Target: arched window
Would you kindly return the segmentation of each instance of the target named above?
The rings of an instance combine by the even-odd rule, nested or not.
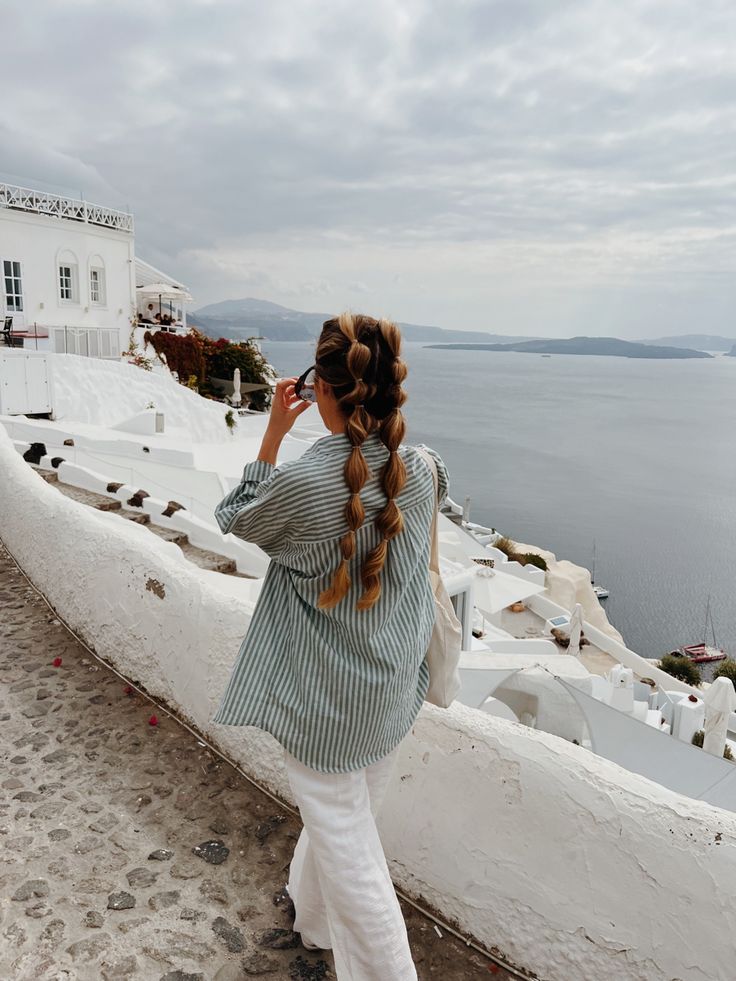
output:
[[[98,254],[90,257],[89,262],[89,286],[90,304],[96,306],[106,306],[106,291],[105,266],[103,258]]]
[[[60,304],[79,304],[79,292],[78,261],[72,250],[64,249],[57,254],[57,273],[58,295]]]

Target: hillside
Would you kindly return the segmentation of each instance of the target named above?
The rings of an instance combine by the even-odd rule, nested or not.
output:
[[[508,344],[434,344],[425,346],[432,348],[472,350],[504,351],[523,353],[546,354],[593,355],[651,359],[684,359],[711,358],[712,355],[699,351],[674,347],[655,346],[641,343],[630,342],[608,337],[577,337],[566,339],[555,339],[539,340]]]
[[[700,334],[688,334],[641,341],[645,345],[664,346],[693,349],[703,351],[729,351],[736,343],[736,337],[728,338],[720,335]]]
[[[327,313],[312,313],[293,310],[271,302],[250,298],[228,300],[208,305],[188,316],[188,321],[210,336],[236,339],[251,336],[261,336],[272,342],[289,341],[301,341],[306,342],[316,339],[325,321],[335,314]],[[400,323],[404,339],[409,342],[446,341],[464,342],[509,343],[530,339],[509,335],[490,334],[478,331],[450,330],[434,326]]]

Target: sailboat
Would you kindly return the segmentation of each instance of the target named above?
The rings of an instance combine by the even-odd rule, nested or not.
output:
[[[704,642],[681,647],[680,652],[672,653],[680,653],[696,663],[704,663],[726,659],[727,655],[717,644],[713,619],[711,610],[710,595],[707,600],[705,623],[703,634]],[[709,628],[713,643],[710,646],[707,642]]]
[[[598,600],[606,599],[609,595],[609,589],[595,584],[595,578],[596,548],[596,544],[594,540],[593,547],[591,574],[591,583],[593,587],[593,590]]]

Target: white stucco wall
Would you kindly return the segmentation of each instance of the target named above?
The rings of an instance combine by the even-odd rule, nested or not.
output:
[[[671,792],[556,737],[455,705],[447,712],[426,705],[403,748],[380,825],[396,884],[430,903],[482,942],[549,981],[576,981],[618,977],[640,981],[725,981],[733,976],[732,934],[736,921],[736,815]],[[176,549],[138,525],[115,520],[63,496],[40,479],[18,455],[0,425],[0,536],[38,587],[97,653],[201,730],[256,780],[288,799],[279,746],[258,730],[211,726],[209,722],[241,642],[253,604],[218,588],[218,578],[181,562]]]
[[[132,233],[87,223],[38,214],[0,208],[0,260],[7,259],[21,262],[24,303],[24,312],[7,311],[14,317],[14,329],[32,325],[118,328],[121,350],[126,348],[134,302],[133,255],[134,246]],[[62,253],[70,253],[77,262],[77,302],[62,301],[59,297],[59,258]],[[105,301],[97,305],[90,301],[90,264],[105,266]],[[0,313],[5,314],[5,290],[0,292]]]

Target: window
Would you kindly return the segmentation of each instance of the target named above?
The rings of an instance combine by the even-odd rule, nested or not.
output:
[[[5,304],[7,313],[23,311],[23,299],[21,273],[21,265],[19,261],[8,260],[4,260],[3,265],[3,269],[5,296]]]
[[[105,279],[104,268],[90,268],[90,300],[92,304],[104,305],[105,301]]]
[[[59,294],[61,300],[69,301],[73,301],[73,288],[72,267],[68,265],[59,265]]]

